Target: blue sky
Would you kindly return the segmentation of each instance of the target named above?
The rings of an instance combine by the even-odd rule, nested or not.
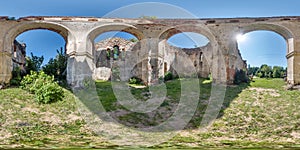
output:
[[[155,0],[150,1],[140,0],[123,0],[121,1],[103,0],[23,0],[6,0],[1,1],[0,10],[0,16],[9,16],[17,18],[27,16],[91,16],[100,17],[109,15],[111,17],[136,17],[144,15],[161,17],[166,18],[186,17],[209,18],[249,17],[292,16],[300,16],[300,1],[296,0],[253,0],[249,1],[235,0],[198,0],[167,0],[163,1]],[[271,32],[252,32],[246,35],[247,39],[239,44],[243,58],[247,59],[251,66],[259,66],[264,63],[271,65],[277,65],[286,66],[286,61],[285,57],[286,49],[284,40],[278,35]],[[32,51],[37,55],[44,55],[45,57],[54,56],[57,48],[58,49],[64,45],[64,41],[60,35],[50,31],[44,31],[42,32],[37,30],[22,34],[22,35],[17,38],[28,45],[28,51]],[[188,10],[190,14],[184,11],[180,12],[181,16],[177,14],[180,11],[172,11],[173,8],[167,9],[163,9],[149,5],[143,5],[143,7],[136,7],[136,9],[127,10],[126,13],[119,14],[109,13],[114,10],[127,5],[131,5],[135,3],[140,3],[143,2],[159,2],[174,5],[182,8]]]

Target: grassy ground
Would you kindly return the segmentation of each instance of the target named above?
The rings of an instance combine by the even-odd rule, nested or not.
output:
[[[167,142],[151,147],[152,148],[191,148],[200,147],[205,148],[210,147],[217,148],[238,148],[245,147],[258,148],[267,147],[272,148],[295,147],[300,147],[300,91],[287,91],[283,89],[284,81],[281,79],[256,79],[249,84],[242,84],[238,86],[227,86],[223,104],[217,119],[217,120],[204,128],[199,127],[201,121],[208,104],[209,99],[211,95],[211,82],[200,78],[200,89],[199,102],[196,113],[186,128],[173,138]],[[47,105],[40,105],[34,102],[34,96],[18,88],[0,90],[0,148],[68,148],[72,147],[95,148],[117,148],[113,145],[91,132],[78,112],[74,96],[71,92],[67,91],[64,101],[62,101]],[[118,103],[113,93],[110,82],[96,82],[97,92],[101,102],[108,113],[121,123],[134,128],[145,127],[156,125],[162,122],[172,115],[177,106],[181,92],[180,80],[174,80],[166,82],[167,96],[165,100],[158,109],[150,113],[137,113],[131,112]],[[142,101],[146,101],[151,94],[148,88],[135,88],[131,87],[130,89],[135,98]],[[113,113],[120,110],[124,113]]]

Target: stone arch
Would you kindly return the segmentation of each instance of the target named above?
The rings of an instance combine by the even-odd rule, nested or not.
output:
[[[122,23],[111,23],[109,24],[103,24],[95,27],[90,30],[89,31],[87,34],[87,42],[86,49],[91,52],[94,58],[93,61],[94,59],[95,68],[98,60],[97,60],[96,51],[94,43],[95,38],[103,33],[111,31],[119,31],[128,33],[133,35],[139,40],[145,39],[144,38],[144,34],[138,28],[133,25]],[[96,69],[94,73],[98,71]],[[134,62],[133,60],[132,62]]]
[[[129,33],[133,35],[139,39],[137,40],[142,40],[144,37],[143,33],[136,27],[132,25],[121,23],[115,23],[113,24],[106,24],[98,26],[95,27],[88,32],[87,37],[88,39],[86,47],[87,50],[91,50],[93,56],[96,58],[95,54],[94,45],[93,43],[97,36],[103,33],[111,31],[121,31]],[[95,61],[97,60],[93,60]],[[97,62],[93,62],[95,63]]]
[[[255,23],[253,24],[247,25],[240,28],[240,33],[243,34],[249,33],[249,32],[262,30],[275,32],[276,33],[282,36],[286,41],[287,48],[286,52],[287,64],[287,80],[289,84],[295,84],[294,78],[295,74],[294,65],[295,67],[295,60],[292,58],[290,57],[295,53],[294,44],[294,36],[292,32],[287,28],[283,26],[278,24],[264,23]]]
[[[215,36],[211,30],[203,24],[197,24],[195,25],[187,24],[185,25],[173,26],[161,32],[159,36],[160,43],[162,42],[166,42],[169,38],[178,33],[188,32],[192,32],[196,33],[201,34],[206,37],[209,41],[208,45],[210,46],[212,50],[211,52],[208,56],[209,60],[207,60],[207,61],[209,65],[209,69],[212,74],[214,82],[221,83],[225,83],[226,76],[225,65],[225,60],[219,48],[218,40],[215,37]],[[214,62],[219,62],[217,63],[212,63]],[[221,66],[218,65],[223,65]]]
[[[294,51],[294,36],[292,32],[290,30],[283,26],[275,24],[265,23],[254,23],[256,24],[252,24],[245,26],[241,27],[240,32],[241,34],[245,34],[253,31],[257,31],[262,30],[271,31],[276,33],[280,35],[286,40],[287,44],[287,54]]]
[[[117,24],[106,24],[99,26],[96,27],[90,30],[88,34],[88,38],[92,41],[99,35],[102,33],[112,31],[121,31],[126,32],[132,34],[138,38],[138,40],[142,40],[144,37],[143,33],[142,32],[138,30],[138,28],[132,25],[120,23],[115,23]]]
[[[56,23],[44,22],[26,22],[24,23],[23,23],[13,27],[8,31],[7,32],[4,38],[5,44],[3,45],[7,45],[8,43],[12,43],[13,41],[16,37],[24,32],[31,30],[39,29],[43,29],[53,31],[57,33],[63,37],[67,46],[68,38],[71,34],[69,29],[66,27],[62,25]],[[7,48],[6,46],[5,48]]]
[[[7,30],[2,38],[3,40],[3,45],[2,49],[4,52],[11,53],[12,48],[14,41],[16,37],[24,32],[31,30],[39,29],[43,29],[53,31],[57,33],[63,37],[65,41],[65,48],[67,52],[68,50],[67,46],[68,42],[68,38],[72,37],[69,29],[66,27],[57,23],[47,22],[34,22],[28,21],[30,22],[24,22],[18,23]],[[6,67],[8,68],[6,71],[8,78],[12,77],[11,76],[10,74],[12,70],[12,67]],[[11,56],[9,56],[5,59],[10,60],[11,60]],[[9,63],[8,62],[8,66],[10,66],[13,64]]]
[[[213,34],[212,33],[208,28],[203,25],[193,25],[187,24],[189,25],[181,25],[172,27],[165,30],[159,35],[159,39],[163,40],[167,40],[168,39],[172,36],[178,33],[187,32],[192,32],[204,35],[205,36],[209,39],[211,43],[216,43],[216,41]]]

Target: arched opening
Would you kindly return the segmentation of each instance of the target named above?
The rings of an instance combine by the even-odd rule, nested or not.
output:
[[[181,32],[183,33],[178,33],[170,37],[167,41],[169,45],[175,46],[181,48],[196,48],[206,46],[209,42],[208,38],[201,34],[192,32]]]
[[[210,67],[210,62],[211,62],[210,58],[213,52],[212,47],[210,43],[210,40],[204,35],[199,33],[193,32],[180,32],[176,33],[175,31],[175,33],[165,40],[165,60],[164,67],[165,74],[170,73],[174,74],[174,76],[178,76],[174,68],[181,68],[183,69],[179,69],[183,72],[189,72],[191,71],[186,69],[191,69],[191,67],[185,66],[183,62],[185,61],[183,60],[177,60],[180,59],[179,55],[183,55],[189,59],[190,60],[191,60],[192,65],[196,70],[198,77],[206,78],[210,77],[211,72]],[[177,65],[176,64],[175,66],[176,62],[182,62]],[[186,74],[190,77],[191,75]]]
[[[43,29],[24,29],[24,31],[17,34],[16,33],[13,42],[13,54],[12,58],[13,62],[13,75],[11,84],[15,84],[18,85],[22,77],[23,76],[30,73],[30,71],[38,71],[43,70],[46,74],[55,76],[53,77],[58,81],[63,81],[65,85],[66,77],[67,57],[65,48],[66,44],[65,38],[60,34],[51,30]]]
[[[276,32],[268,30],[253,30],[255,31],[248,32],[243,35],[237,35],[237,40],[238,48],[240,51],[241,57],[246,60],[247,66],[247,72],[250,77],[273,78],[285,78],[287,75],[287,61],[286,56],[288,52],[288,48],[287,41],[284,36]]]
[[[104,32],[98,35],[94,40],[94,56],[96,67],[94,77],[97,80],[108,80],[113,78],[111,77],[117,77],[119,80],[120,73],[120,69],[125,70],[129,69],[120,68],[120,63],[125,64],[134,64],[136,59],[136,54],[140,46],[138,38],[133,34],[128,32],[122,31],[107,31],[109,32]],[[132,77],[141,77],[140,73],[141,67],[132,67],[133,71],[126,71],[121,73],[122,75],[121,80],[127,80]],[[124,68],[128,65],[123,65]]]

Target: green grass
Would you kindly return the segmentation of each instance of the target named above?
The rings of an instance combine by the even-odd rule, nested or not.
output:
[[[196,113],[186,128],[170,140],[161,144],[150,147],[154,149],[195,148],[286,148],[300,147],[300,92],[296,90],[292,91],[284,90],[285,82],[281,79],[265,79],[255,78],[253,82],[236,86],[227,86],[222,107],[217,119],[215,120],[204,130],[199,126],[207,106],[210,96],[216,93],[211,93],[212,84],[210,80],[200,79],[199,102]],[[0,91],[0,148],[10,148],[14,147],[21,148],[117,148],[117,146],[110,143],[88,129],[85,122],[81,117],[77,109],[74,96],[72,93],[66,90],[65,100],[54,103],[45,105],[36,104],[34,96],[19,88],[10,88]],[[141,113],[131,112],[117,102],[111,86],[111,82],[101,81],[96,82],[97,93],[102,104],[108,113],[110,113],[121,123],[134,128],[153,126],[163,122],[172,115],[179,102],[181,93],[181,81],[186,79],[177,79],[166,82],[167,95],[165,101],[154,111],[150,113]],[[149,97],[149,87],[141,88],[128,87],[135,98],[141,101],[146,101]],[[124,111],[124,114],[113,114],[119,111]]]
[[[284,80],[280,78],[274,78],[276,79],[272,78],[268,79],[264,78],[255,78],[253,83],[252,81],[250,84],[252,87],[270,88],[272,89],[283,90],[283,87],[285,84]]]

